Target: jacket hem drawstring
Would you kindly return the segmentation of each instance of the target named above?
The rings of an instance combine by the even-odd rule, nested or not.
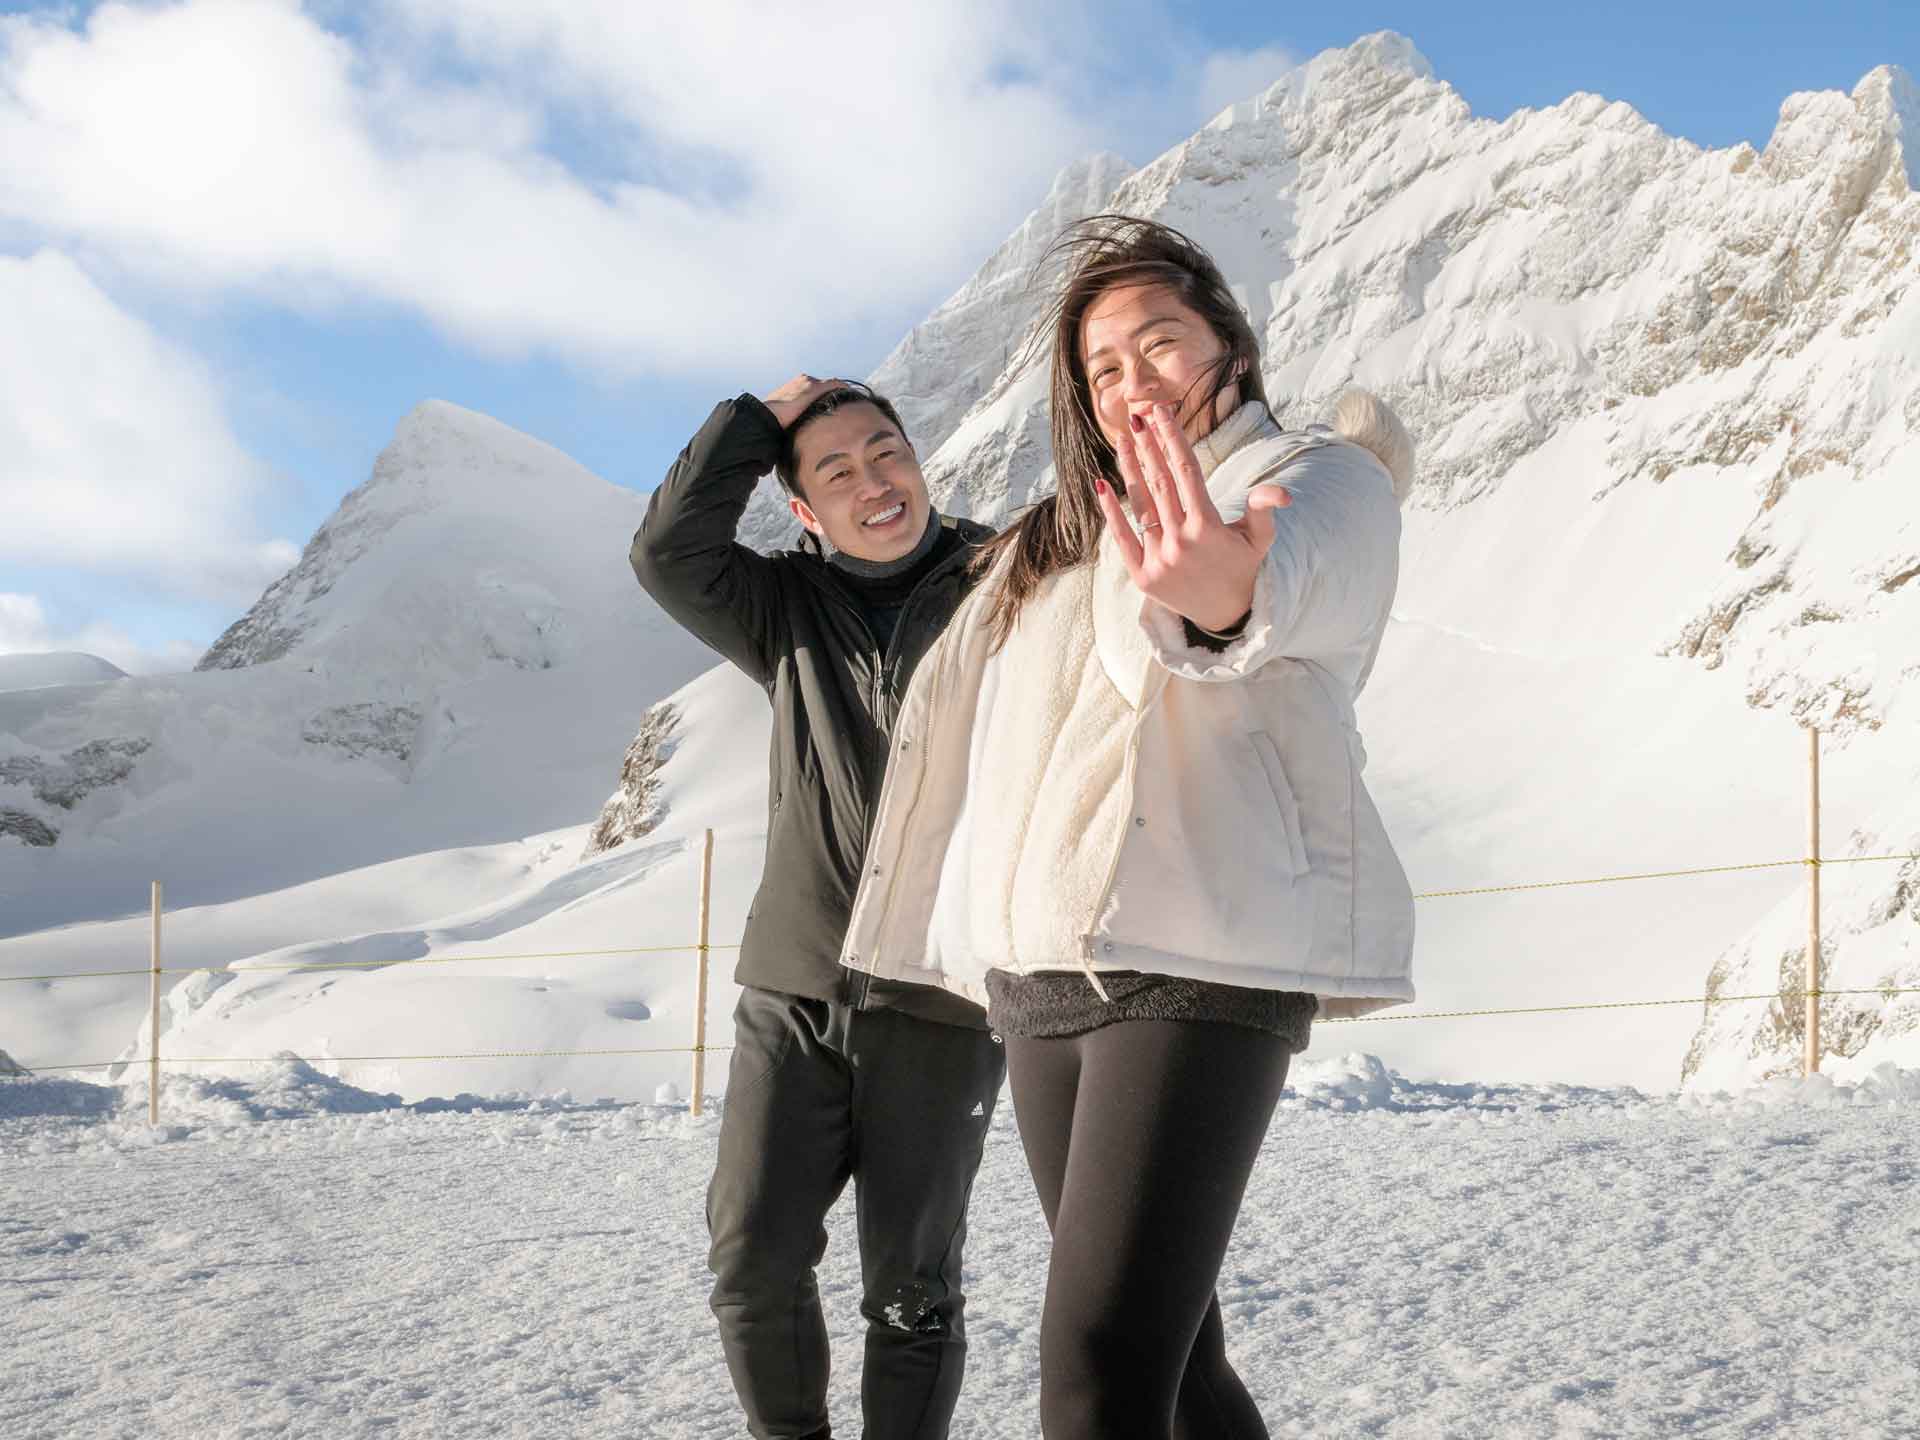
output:
[[[1100,979],[1097,971],[1093,968],[1093,964],[1090,956],[1085,956],[1083,960],[1083,969],[1094,991],[1103,1003],[1111,1004],[1111,996]]]

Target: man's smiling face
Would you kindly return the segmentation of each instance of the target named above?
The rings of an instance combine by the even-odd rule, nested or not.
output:
[[[806,422],[793,437],[795,497],[789,503],[800,524],[838,550],[863,560],[884,562],[910,555],[925,533],[931,511],[925,481],[913,450],[898,426],[875,405],[863,401],[848,404]]]

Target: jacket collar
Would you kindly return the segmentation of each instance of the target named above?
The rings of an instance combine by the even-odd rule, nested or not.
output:
[[[1226,460],[1246,446],[1282,433],[1267,407],[1258,401],[1245,402],[1210,432],[1194,443],[1194,449],[1204,475],[1210,480]]]
[[[943,528],[954,532],[970,546],[977,547],[992,539],[996,533],[992,528],[974,521],[942,512],[939,520]],[[794,550],[788,553],[796,553],[817,561],[824,567],[827,563],[823,543],[810,531],[803,530]]]

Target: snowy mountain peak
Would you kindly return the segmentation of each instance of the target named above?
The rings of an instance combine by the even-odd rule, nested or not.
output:
[[[513,839],[584,820],[605,794],[607,772],[646,707],[711,662],[710,652],[668,619],[636,584],[627,556],[646,498],[601,480],[548,446],[460,407],[432,401],[408,413],[365,480],[315,532],[304,553],[189,674],[0,693],[0,935],[121,911],[160,877],[176,909],[218,903],[403,856]],[[325,934],[338,917],[315,915],[310,933]]]
[[[1920,88],[1905,68],[1895,64],[1884,64],[1868,72],[1855,87],[1850,98],[1864,110],[1880,113],[1891,122],[1904,125],[1909,131],[1920,117]]]
[[[1305,66],[1315,83],[1336,74],[1359,72],[1392,72],[1418,79],[1432,79],[1436,73],[1430,62],[1409,37],[1391,30],[1382,30],[1359,38],[1347,46],[1322,52]]]
[[[81,652],[47,652],[0,655],[0,692],[68,685],[93,684],[125,677],[125,672],[101,657]]]
[[[516,552],[542,547],[542,538],[573,533],[572,522],[612,510],[638,518],[638,497],[610,485],[561,452],[485,415],[443,401],[427,400],[405,415],[363,484],[350,493],[308,542],[298,563],[209,649],[196,670],[236,669],[277,660],[326,636],[358,635],[392,657],[407,669],[455,638],[394,631],[394,620],[458,615],[465,603],[460,596],[501,576],[533,568],[519,563]],[[468,636],[483,655],[498,658],[499,638]],[[379,548],[387,559],[368,570],[364,558]],[[556,604],[543,590],[538,609]]]
[[[393,439],[378,458],[364,491],[408,489],[422,496],[457,495],[466,500],[490,502],[532,497],[503,482],[511,471],[539,477],[538,505],[545,507],[555,487],[574,481],[598,493],[606,483],[562,452],[491,417],[442,400],[430,399],[418,403],[397,425]]]
[[[1235,106],[1230,113],[1237,119],[1271,111],[1286,117],[1287,129],[1315,135],[1368,111],[1379,111],[1410,87],[1422,100],[1454,108],[1463,119],[1467,109],[1451,86],[1437,79],[1430,63],[1409,39],[1395,32],[1383,31],[1362,38],[1345,47],[1326,50],[1282,76],[1250,106]]]
[[[1783,102],[1776,127],[1762,156],[1763,169],[1775,180],[1790,181],[1839,165],[1843,171],[1833,198],[1843,207],[1855,209],[1891,171],[1899,174],[1903,194],[1915,188],[1920,169],[1920,97],[1911,78],[1901,68],[1885,64],[1867,73],[1850,94],[1835,91],[1796,92]]]
[[[1904,175],[1909,189],[1920,189],[1920,88],[1903,68],[1884,64],[1869,72],[1856,87],[1850,97],[1857,109],[1899,148],[1904,165]]]

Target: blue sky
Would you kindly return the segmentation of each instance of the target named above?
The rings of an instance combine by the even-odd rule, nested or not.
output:
[[[1407,33],[1477,114],[1499,117],[1585,90],[1628,102],[1666,130],[1710,146],[1766,142],[1781,100],[1796,89],[1847,88],[1881,62],[1920,72],[1920,7],[1911,3],[1303,6],[929,0],[913,7],[764,7],[716,0],[663,27],[658,7],[590,0],[555,7],[514,0],[189,0],[129,6],[0,3],[0,311],[14,321],[0,354],[0,544],[0,650],[87,647],[138,669],[183,666],[241,611],[366,471],[403,413],[429,395],[470,406],[551,442],[615,483],[649,488],[716,398],[807,371],[864,374],[1032,208],[1059,164],[1099,147],[1140,163],[1197,128],[1221,99],[1260,89],[1292,61],[1380,28]]]

